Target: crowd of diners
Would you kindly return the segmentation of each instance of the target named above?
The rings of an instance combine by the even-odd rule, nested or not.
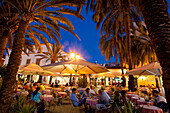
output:
[[[94,111],[96,111],[107,108],[111,105],[112,105],[112,108],[116,108],[116,106],[122,106],[126,105],[128,108],[128,104],[129,100],[126,95],[127,95],[128,90],[127,90],[119,84],[115,84],[105,87],[106,86],[101,86],[100,88],[93,85],[89,85],[89,87],[86,87],[85,90],[78,90],[82,88],[78,86],[77,87],[76,89],[74,85],[71,86],[70,87],[68,83],[64,86],[65,87],[67,87],[67,90],[62,90],[66,92],[67,92],[69,97],[72,102],[73,106],[80,106],[84,105],[85,107],[85,111],[86,113]],[[40,113],[44,112],[44,108],[45,108],[43,100],[40,99],[40,95],[42,95],[42,91],[46,89],[45,85],[43,83],[31,82],[25,82],[27,83],[20,82],[16,82],[15,88],[14,91],[15,93],[18,92],[18,88],[19,89],[30,92],[29,93],[26,99],[29,99],[35,102],[36,104],[38,113]],[[141,97],[145,97],[145,99],[151,100],[154,102],[154,106],[156,106],[160,108],[164,111],[168,110],[167,109],[167,102],[165,98],[161,92],[160,94],[160,89],[156,88],[155,87],[154,85],[148,86],[147,87],[143,85],[137,88],[136,86],[136,93]],[[95,106],[95,108],[89,108],[88,104],[86,104],[86,99],[89,99],[92,98],[98,99],[98,102]],[[53,84],[48,84],[49,88],[50,86],[52,90],[54,88],[59,88],[63,87],[57,84],[51,83]]]

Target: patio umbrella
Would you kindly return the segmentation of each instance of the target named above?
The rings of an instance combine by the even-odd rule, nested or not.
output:
[[[40,66],[33,63],[31,64],[23,65],[19,67],[19,69],[18,73],[21,73],[27,75],[29,74],[34,75],[38,75],[51,76],[55,76],[60,75],[49,71],[44,71]]]
[[[42,66],[41,67],[45,70],[53,72],[66,73],[74,74],[77,70],[77,74],[92,74],[106,72],[108,71],[105,67],[89,62],[85,60],[79,59],[80,60],[75,60],[75,59],[73,60],[69,60],[61,62],[51,64]]]
[[[155,62],[150,64],[134,69],[133,69],[127,72],[126,74],[139,75],[158,75],[162,74],[162,69],[159,62]]]
[[[131,70],[126,72],[126,74],[133,75],[154,75],[159,77],[159,81],[163,92],[163,88],[161,80],[162,69],[159,62],[155,62],[150,64],[134,69]],[[164,95],[164,92],[163,93]]]
[[[30,73],[33,72],[33,73],[38,72],[42,72],[43,70],[40,66],[33,63],[31,64],[29,64],[23,65],[19,67],[19,72],[18,70],[19,73],[30,72]]]
[[[78,60],[74,59],[73,60],[69,60],[61,62],[51,64],[43,66],[40,66],[45,70],[54,72],[58,72],[62,74],[63,73],[68,73],[77,75],[78,74],[89,74],[100,73],[109,71],[104,67],[90,62],[89,62],[85,60],[79,59]]]

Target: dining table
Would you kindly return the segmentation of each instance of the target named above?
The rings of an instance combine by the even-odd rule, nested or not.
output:
[[[40,95],[40,99],[45,101],[50,102],[53,100],[53,96],[52,95],[48,95],[46,94],[44,95]]]
[[[141,97],[131,97],[131,103],[132,101],[135,105],[137,102],[137,100],[144,100],[145,102],[145,99]]]
[[[52,89],[52,87],[46,86],[45,85],[45,89]]]
[[[137,100],[137,105],[153,105],[153,102],[151,101],[139,100]]]
[[[80,93],[85,91],[87,89],[85,88],[78,88],[78,92]]]
[[[127,92],[127,94],[133,94],[137,95],[137,93],[135,92]]]
[[[131,98],[132,97],[138,97],[138,95],[134,94],[128,94],[126,95],[130,100]]]
[[[60,88],[53,88],[55,92],[56,90],[57,92],[63,90]]]
[[[58,95],[62,97],[63,98],[64,98],[68,95],[67,94],[66,92],[58,92]]]
[[[87,98],[86,101],[85,105],[89,104],[92,109],[95,109],[95,105],[98,104],[99,100],[100,99],[92,98]]]
[[[44,89],[46,90],[42,90],[42,94],[48,94],[49,95],[51,91],[48,89]]]
[[[21,92],[17,92],[16,95],[17,96],[21,95],[20,94],[24,96],[28,96],[29,92],[27,91],[19,91]]]
[[[147,105],[140,105],[140,109],[141,107],[142,109],[142,112],[140,113],[163,113],[163,110],[162,109],[155,106]],[[142,107],[143,107],[144,108],[142,108]]]

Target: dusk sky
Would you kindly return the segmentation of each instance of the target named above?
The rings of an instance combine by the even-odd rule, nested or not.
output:
[[[74,53],[79,53],[82,57],[89,61],[94,63],[96,61],[99,63],[115,62],[116,61],[112,56],[111,60],[107,61],[105,60],[105,56],[102,56],[101,53],[100,49],[98,49],[99,45],[100,35],[99,30],[96,30],[96,25],[94,21],[92,19],[92,14],[94,13],[89,10],[88,14],[86,14],[85,8],[83,8],[81,13],[84,18],[84,20],[81,20],[75,17],[71,16],[65,16],[71,21],[74,26],[75,30],[74,32],[80,37],[81,41],[80,41],[75,37],[71,34],[69,32],[63,31],[60,32],[63,39],[61,41],[62,45],[63,43],[64,48],[63,50],[69,53],[72,51],[76,52]],[[167,0],[169,4],[170,0]],[[169,7],[168,10],[169,12]]]
[[[82,15],[84,18],[84,20],[81,20],[75,17],[71,16],[65,16],[71,21],[74,26],[75,30],[74,32],[80,37],[81,41],[78,40],[78,39],[68,32],[63,30],[60,32],[62,37],[61,43],[62,43],[64,47],[63,50],[69,53],[72,51],[76,52],[74,53],[79,53],[82,57],[89,61],[94,63],[96,60],[98,63],[115,62],[115,60],[113,57],[110,61],[106,61],[105,58],[105,56],[102,56],[101,53],[100,49],[98,49],[99,45],[100,36],[99,32],[101,31],[97,30],[96,29],[96,25],[92,20],[92,14],[93,14],[90,10],[88,14],[87,15],[84,7],[82,10]]]

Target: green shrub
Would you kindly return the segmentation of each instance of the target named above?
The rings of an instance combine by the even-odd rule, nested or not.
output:
[[[25,98],[24,96],[20,95],[21,96],[17,96],[19,97],[15,100],[13,110],[12,109],[11,113],[33,113],[34,112],[36,108],[35,103],[29,103],[31,102],[28,103]]]
[[[143,107],[141,108],[138,106],[132,106],[132,102],[131,104],[129,100],[128,104],[128,108],[124,103],[124,110],[121,110],[120,107],[118,107],[117,103],[116,106],[118,110],[119,113],[140,113],[142,112]],[[125,112],[123,112],[123,111],[124,111]]]
[[[83,88],[87,87],[87,83],[88,85],[87,79],[80,78],[79,77],[78,82],[77,84],[80,85],[78,86]]]

